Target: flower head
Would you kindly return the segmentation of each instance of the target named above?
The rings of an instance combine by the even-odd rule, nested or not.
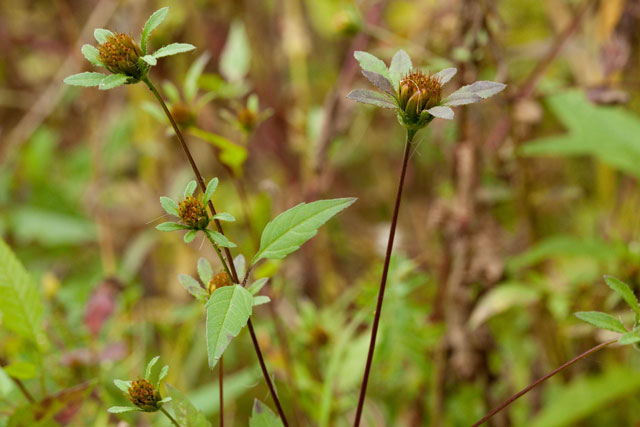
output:
[[[384,93],[367,90],[354,90],[346,97],[359,102],[396,110],[400,123],[409,130],[414,132],[426,126],[435,118],[451,119],[455,116],[453,110],[449,107],[479,102],[502,91],[507,86],[501,83],[486,81],[479,81],[461,88],[443,99],[443,87],[458,71],[454,68],[447,68],[435,74],[426,73],[418,69],[414,69],[410,57],[401,49],[394,56],[389,67],[382,61],[369,53],[358,51],[354,53],[355,57],[359,62],[364,76]]]
[[[200,200],[193,196],[188,196],[178,204],[179,210],[178,215],[183,223],[192,229],[200,230],[205,229],[210,221],[204,205]]]
[[[208,283],[208,291],[210,295],[217,289],[226,286],[231,286],[233,285],[232,281],[230,277],[226,272],[223,271],[216,274]]]
[[[158,402],[162,400],[160,394],[148,380],[144,379],[139,379],[134,381],[133,381],[128,389],[129,400],[137,407],[144,411],[151,412],[158,410]]]
[[[147,54],[147,42],[152,31],[164,20],[168,13],[168,6],[153,13],[147,21],[143,29],[139,46],[129,34],[115,33],[105,29],[96,29],[93,34],[98,43],[97,47],[85,44],[81,50],[86,59],[94,65],[105,68],[113,74],[109,75],[95,72],[86,72],[73,75],[64,79],[65,84],[88,87],[97,86],[102,90],[108,90],[126,84],[133,84],[145,79],[150,67],[155,66],[158,58],[177,54],[195,49],[193,45],[182,43],[174,43],[163,47],[151,54]]]
[[[164,403],[170,402],[172,397],[162,398],[159,389],[161,381],[165,378],[168,372],[168,366],[160,367],[157,363],[160,356],[156,356],[147,365],[144,378],[132,381],[114,380],[114,384],[125,393],[130,401],[135,406],[115,406],[108,409],[108,412],[115,413],[120,413],[132,411],[155,412],[161,409]]]

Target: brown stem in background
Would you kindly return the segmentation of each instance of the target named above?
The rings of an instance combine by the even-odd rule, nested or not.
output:
[[[359,426],[362,414],[366,392],[374,351],[381,313],[390,261],[395,235],[402,193],[408,162],[410,152],[415,131],[407,130],[407,138],[405,148],[401,173],[396,196],[395,204],[386,252],[378,297],[367,358],[355,419],[354,426]]]
[[[471,426],[476,427],[481,425],[502,410],[519,398],[543,382],[580,360],[619,340],[617,338],[602,343],[588,350],[572,359],[534,382],[502,403],[488,414]]]
[[[162,97],[149,79],[146,76],[143,80],[157,99],[168,118],[179,140],[183,150],[192,168],[202,192],[206,191],[206,184],[193,158],[178,126]],[[259,360],[262,372],[278,411],[281,419],[285,427],[289,426],[267,370],[257,338],[256,338],[251,319],[248,319],[247,325],[251,336],[255,351]],[[233,283],[240,283],[229,248],[224,248]],[[215,219],[214,222],[219,232],[224,235],[223,229],[219,220]],[[213,204],[210,199],[208,205],[213,215],[217,214]]]

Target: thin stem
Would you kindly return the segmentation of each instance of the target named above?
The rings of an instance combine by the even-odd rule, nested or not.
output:
[[[160,411],[162,412],[168,417],[172,424],[176,426],[177,427],[181,427],[175,419],[171,416],[169,412],[167,411],[162,407],[160,407]]]
[[[143,80],[157,99],[170,122],[196,177],[201,190],[205,193],[206,189],[205,182],[193,158],[178,126],[162,97],[157,90],[148,77],[144,77]],[[273,400],[278,410],[281,419],[285,427],[289,427],[287,421],[269,375],[265,364],[259,344],[256,338],[251,319],[248,319],[248,325],[255,351],[258,357],[261,367],[263,375],[268,386]],[[228,267],[233,283],[240,283],[230,250],[225,247],[224,250],[227,261],[227,264],[222,257],[223,265]],[[222,226],[219,220],[214,219],[217,230],[224,235]],[[213,216],[217,213],[211,200],[209,200],[208,205]]]
[[[224,391],[223,382],[224,379],[223,374],[223,356],[221,356],[219,360],[219,400],[220,404],[219,405],[220,411],[219,415],[220,423],[219,421],[220,427],[224,427],[224,402],[223,389]]]
[[[364,374],[354,423],[354,426],[358,427],[361,419],[374,351],[381,313],[392,251],[399,212],[404,183],[412,142],[415,132],[407,129],[407,138],[405,146],[403,162],[396,197],[395,204],[388,241],[379,291],[370,342]]]
[[[476,427],[484,423],[519,398],[546,380],[580,360],[617,341],[617,338],[602,343],[588,350],[572,359],[534,382],[502,403],[488,414],[471,426]]]
[[[36,402],[34,398],[24,385],[21,380],[17,379],[18,378],[11,377],[11,378],[18,387],[27,400],[31,403],[35,403]]]
[[[229,276],[231,278],[233,277],[225,261],[219,248],[215,242],[205,230],[205,235],[212,245],[225,271]]]

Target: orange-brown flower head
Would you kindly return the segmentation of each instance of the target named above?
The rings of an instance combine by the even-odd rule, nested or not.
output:
[[[135,406],[147,412],[153,412],[159,409],[158,402],[162,399],[159,393],[149,381],[145,379],[138,379],[140,380],[133,381],[128,389],[129,399]]]
[[[398,89],[399,105],[409,119],[415,119],[419,118],[422,111],[427,110],[439,104],[442,98],[442,86],[440,81],[435,77],[430,74],[426,75],[421,71],[417,70],[411,72],[400,81]]]
[[[248,132],[252,131],[256,124],[257,116],[255,112],[248,108],[242,107],[244,108],[239,109],[236,114],[238,122],[244,130]]]
[[[179,216],[184,224],[194,229],[202,230],[206,228],[209,222],[209,218],[204,205],[200,200],[192,196],[188,196],[178,205],[179,209]]]
[[[224,286],[232,286],[232,281],[230,277],[225,271],[217,273],[209,282],[208,285],[208,291],[210,295],[217,289]]]
[[[138,79],[142,76],[142,72],[139,67],[138,61],[142,54],[142,50],[130,35],[122,33],[116,33],[107,38],[105,42],[98,46],[99,58],[106,68],[113,73],[118,74],[123,74]]]

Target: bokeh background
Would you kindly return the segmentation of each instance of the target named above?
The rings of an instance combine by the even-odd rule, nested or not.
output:
[[[365,411],[367,426],[467,426],[528,383],[610,336],[576,320],[574,310],[604,310],[631,322],[624,303],[612,296],[601,276],[612,273],[636,289],[640,283],[640,148],[639,45],[640,0],[244,0],[240,1],[22,0],[0,2],[0,234],[34,278],[43,307],[46,344],[39,357],[30,343],[0,326],[0,359],[35,397],[59,404],[44,425],[167,425],[161,414],[109,415],[106,408],[127,403],[111,380],[141,377],[147,361],[157,354],[170,368],[167,381],[185,393],[217,425],[218,373],[208,370],[202,308],[178,284],[178,273],[196,275],[196,261],[203,256],[219,268],[214,252],[199,239],[185,246],[179,233],[161,233],[153,227],[162,221],[159,195],[177,196],[193,175],[150,92],[141,84],[105,91],[64,86],[63,77],[93,68],[79,53],[97,26],[138,35],[148,15],[159,7],[170,5],[169,17],[150,37],[153,49],[175,41],[195,44],[197,51],[160,60],[150,73],[179,119],[203,174],[222,180],[213,202],[239,219],[225,230],[247,258],[255,252],[263,226],[276,214],[303,201],[352,196],[360,199],[284,262],[267,262],[254,272],[255,277],[271,277],[266,292],[273,302],[256,308],[252,320],[287,413],[296,425],[345,426],[353,421],[404,142],[404,134],[393,113],[345,100],[349,89],[368,87],[353,58],[353,50],[366,50],[388,61],[399,48],[406,49],[415,64],[434,71],[453,65],[460,70],[445,92],[482,78],[507,83],[507,90],[484,103],[458,108],[453,122],[438,120],[420,134],[410,162],[395,250]],[[575,365],[522,398],[494,419],[495,426],[636,425],[640,400],[640,357],[631,347],[609,347]],[[227,425],[247,425],[255,397],[272,406],[247,332],[241,333],[225,352],[225,413]],[[19,425],[19,413],[30,410],[16,383],[0,370],[0,425]]]

